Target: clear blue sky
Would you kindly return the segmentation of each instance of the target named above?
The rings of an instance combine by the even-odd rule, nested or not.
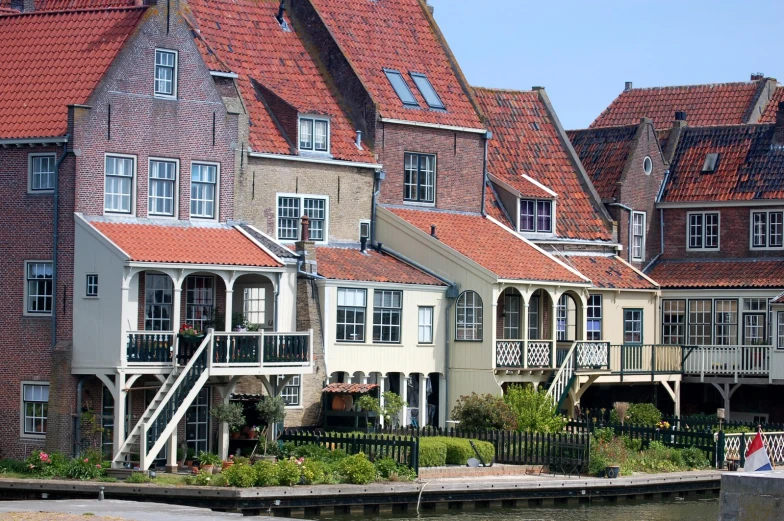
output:
[[[635,87],[747,81],[751,72],[761,72],[784,83],[784,0],[493,0],[428,0],[435,9],[435,17],[470,83],[479,86],[526,90],[535,85],[544,86],[565,129],[584,128],[622,91],[625,81],[632,81]]]

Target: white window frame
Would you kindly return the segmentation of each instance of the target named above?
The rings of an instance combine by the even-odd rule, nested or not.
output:
[[[339,287],[336,292],[336,325],[335,338],[336,342],[351,343],[365,343],[368,338],[368,330],[367,326],[368,314],[368,290],[363,288]],[[341,308],[349,308],[356,314],[357,310],[362,310],[363,318],[362,323],[354,321],[352,322],[344,321],[343,325],[349,325],[356,326],[362,324],[362,338],[351,340],[338,338],[338,329],[341,324],[337,319],[337,314]],[[350,292],[354,295],[363,294],[364,306],[354,305],[340,304],[340,291]],[[372,329],[371,331],[371,340],[372,338]]]
[[[784,349],[784,311],[777,311],[777,341],[778,339],[777,345],[777,349]]]
[[[187,408],[185,416],[185,429],[183,442],[186,446],[186,450],[191,449],[190,444],[195,444],[198,449],[199,443],[205,443],[205,450],[209,451],[212,430],[211,417],[209,411],[212,406],[213,395],[211,386],[204,386],[197,394],[190,406]],[[206,439],[199,437],[198,434],[199,425],[206,425]],[[188,439],[188,430],[189,426],[195,427],[196,433],[196,437],[192,439]],[[199,403],[200,394],[205,391],[207,395],[206,404],[203,405]],[[206,422],[198,421],[200,409],[206,418]],[[192,415],[194,412],[197,416],[196,421],[192,421]]]
[[[179,54],[176,50],[160,48],[156,48],[154,53],[153,86],[153,90],[155,98],[173,99],[177,99],[178,91],[178,76]],[[157,58],[159,52],[162,53],[169,53],[174,55],[174,64],[172,82],[172,93],[169,94],[157,91],[157,71],[158,67]]]
[[[646,156],[643,160],[643,170],[646,175],[651,175],[653,168],[653,164],[652,160],[650,156]]]
[[[601,294],[590,294],[586,304],[586,339],[590,341],[601,341],[603,336],[603,298]],[[599,325],[598,329],[599,337],[594,339],[590,337],[593,332],[590,328],[591,322],[595,322]],[[590,316],[591,310],[594,310],[594,314],[598,309],[598,315]]]
[[[436,206],[437,199],[438,175],[438,158],[437,154],[404,150],[404,168],[403,175],[404,189],[403,200],[405,205],[432,207]],[[421,185],[420,180],[423,174],[421,166],[423,155],[432,158],[433,164],[432,168],[433,174],[433,200],[429,201],[419,199],[419,190]],[[417,198],[414,199],[406,198],[406,185],[405,180],[406,176],[407,160],[411,156],[417,157],[417,177],[416,192]]]
[[[53,164],[52,179],[55,184],[57,181],[57,158],[55,153],[30,153],[28,156],[28,185],[27,190],[29,194],[52,194],[54,191],[54,186],[51,188],[33,188],[34,168],[34,164],[36,159],[44,157],[52,158]]]
[[[190,324],[198,331],[206,332],[205,322],[210,323],[213,319],[218,306],[217,301],[216,280],[215,276],[207,274],[194,273],[187,276],[183,281],[183,286],[182,291],[185,297],[185,318],[184,323]],[[208,291],[204,286],[200,287],[189,288],[187,284],[191,281],[211,281],[211,287]],[[197,310],[208,307],[210,308],[209,315],[205,318],[203,315],[196,318],[190,316],[191,310]],[[205,293],[207,303],[201,301],[197,302],[195,299],[203,290]],[[188,302],[189,297],[194,297],[194,302]]]
[[[305,210],[305,199],[314,199],[325,200],[324,214],[323,239],[313,241],[319,244],[329,244],[330,204],[330,197],[325,195],[286,193],[275,193],[275,239],[285,244],[296,242],[302,240],[301,233],[301,218]],[[279,198],[294,198],[299,199],[299,216],[297,216],[297,239],[285,238],[279,238],[279,223],[280,215]]]
[[[85,298],[99,298],[99,275],[96,273],[87,273],[85,277]],[[94,293],[89,292],[94,286]],[[94,281],[91,281],[91,278],[94,278]]]
[[[48,264],[53,266],[52,260],[28,260],[24,262],[24,295],[23,316],[42,317],[51,316],[52,311],[30,311],[29,304],[29,283],[31,279],[28,278],[29,268],[29,264]],[[54,287],[54,274],[53,272],[52,283],[51,305],[53,309],[56,304],[56,290]]]
[[[324,116],[305,114],[298,115],[297,143],[299,151],[314,154],[330,154],[331,148],[331,122],[330,118]],[[326,123],[326,149],[316,149],[316,122],[321,122]],[[303,121],[310,122],[312,131],[311,136],[311,148],[302,148],[301,133],[302,129]]]
[[[148,157],[147,199],[148,203],[147,208],[147,215],[155,219],[162,218],[177,219],[179,215],[179,192],[180,170],[180,163],[179,159],[166,158],[160,157]],[[172,214],[160,213],[153,213],[150,208],[151,196],[150,188],[152,184],[151,178],[153,162],[166,163],[174,163],[174,180],[166,180],[160,179],[160,181],[168,182],[172,182],[173,187],[172,200]]]
[[[668,344],[685,344],[688,332],[688,303],[687,299],[662,299],[662,305],[661,315],[662,339],[663,343]],[[664,316],[683,316],[682,322],[664,322]],[[670,328],[667,335],[665,333],[665,326]],[[673,337],[681,339],[672,342]],[[678,304],[677,308],[671,306],[674,304]],[[676,334],[672,333],[674,327]],[[676,333],[680,330],[680,334]]]
[[[360,241],[363,237],[367,237],[368,241],[370,241],[371,221],[369,220],[360,220],[359,223],[359,235]],[[367,226],[367,234],[363,234],[362,230],[363,226]]]
[[[555,235],[556,225],[556,199],[550,199],[524,197],[517,199],[517,226],[518,232],[527,236],[535,236],[546,237]],[[523,230],[521,226],[522,220],[521,210],[524,201],[529,202],[533,202],[534,208],[534,230]],[[550,204],[550,230],[546,231],[539,231],[538,224],[539,202],[546,202]]]
[[[218,221],[220,214],[221,172],[221,164],[217,162],[207,161],[195,160],[191,162],[189,175],[190,179],[189,184],[189,193],[188,206],[189,218],[193,220],[208,221]],[[192,214],[193,181],[192,174],[194,165],[212,166],[216,168],[216,177],[214,185],[215,189],[214,195],[213,212],[213,217]],[[202,181],[197,182],[201,184],[210,184]]]
[[[281,388],[280,396],[284,399],[284,409],[303,409],[304,407],[302,403],[302,383],[303,375],[293,375],[288,384]],[[291,389],[296,388],[296,404],[289,405],[285,400],[284,393],[287,389]],[[280,384],[286,375],[278,375],[277,379],[277,383]],[[293,396],[290,392],[287,396]]]
[[[45,439],[46,435],[46,431],[41,433],[35,432],[26,432],[25,426],[26,418],[25,404],[26,402],[24,392],[26,386],[44,386],[50,389],[50,383],[47,381],[22,381],[20,384],[20,423],[19,430],[21,438],[34,439]],[[48,424],[48,413],[49,395],[46,402],[36,401],[31,401],[34,403],[47,403],[47,411],[46,418]]]
[[[373,292],[373,312],[371,338],[373,344],[401,344],[403,341],[403,316],[404,292],[401,290],[389,290],[375,289]],[[391,320],[396,314],[398,319],[398,324],[393,324]],[[394,305],[395,297],[399,298],[399,306]],[[385,324],[383,319],[387,316],[391,321]],[[379,328],[379,338],[376,340],[376,328]],[[397,340],[391,339],[397,329]],[[385,298],[389,296],[389,305],[385,305]],[[385,332],[387,332],[388,339],[384,340]],[[380,302],[375,301],[378,296],[380,298]]]
[[[434,332],[435,306],[418,306],[418,311],[417,315],[418,319],[418,345],[433,345],[435,336]],[[427,315],[429,312],[429,323],[427,323]],[[429,329],[429,339],[428,341],[427,332]],[[425,311],[425,316],[423,317],[422,312]],[[425,322],[422,321],[424,317]]]
[[[484,316],[483,301],[479,293],[471,290],[467,290],[460,294],[455,305],[455,341],[460,342],[483,342],[483,320]],[[472,294],[473,298],[471,305],[467,305],[466,298],[468,294]],[[473,317],[471,322],[468,321],[468,310],[471,310]],[[462,325],[459,318],[462,312],[463,318],[464,316]],[[471,332],[471,338],[468,338],[468,332]],[[460,332],[462,329],[462,339]]]
[[[646,238],[647,216],[646,212],[632,211],[632,234],[630,248],[632,251],[632,259],[636,261],[643,261],[645,258]],[[641,227],[639,235],[636,229],[636,218],[641,217]],[[639,253],[637,250],[636,239],[639,237],[640,242],[639,247]]]
[[[749,246],[750,250],[764,251],[765,250],[780,250],[784,249],[784,210],[751,210],[749,216]],[[782,231],[782,245],[778,246],[771,246],[771,214],[782,214],[782,219],[781,223]],[[756,246],[754,241],[755,237],[755,224],[754,220],[756,214],[765,214],[765,232],[764,236],[765,244],[761,246]]]
[[[250,324],[257,325],[265,328],[267,320],[267,287],[255,285],[242,288],[242,309],[243,319]],[[253,293],[257,291],[262,293],[262,298],[254,298]],[[259,322],[250,319],[250,317],[254,316],[263,319]]]
[[[117,153],[104,153],[104,163],[103,174],[104,186],[102,206],[104,214],[134,216],[136,215],[136,194],[138,167],[137,155],[133,155]],[[131,179],[129,212],[114,210],[109,210],[106,206],[106,190],[107,184],[106,163],[108,158],[113,157],[127,159],[131,159],[133,166]]]
[[[687,212],[686,217],[686,242],[685,246],[687,251],[705,251],[716,252],[721,250],[721,212],[717,211],[708,211],[706,212]],[[717,215],[717,243],[716,247],[705,247],[706,231],[706,215]],[[701,215],[702,217],[701,231],[702,245],[698,247],[691,247],[691,217],[694,215]]]

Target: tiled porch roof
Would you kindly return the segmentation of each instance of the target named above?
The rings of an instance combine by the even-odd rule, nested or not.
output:
[[[572,255],[561,257],[564,261],[572,266],[585,276],[589,278],[595,288],[608,289],[627,289],[656,290],[659,286],[617,256],[602,256]]]
[[[236,229],[228,226],[169,225],[124,221],[90,220],[89,224],[130,256],[130,260],[140,262],[215,265],[228,265],[262,267],[280,267],[280,263]]]
[[[760,260],[737,260],[717,261],[713,260],[703,261],[699,260],[689,261],[662,261],[656,264],[650,271],[648,275],[659,283],[662,288],[701,288],[705,289],[714,288],[779,288],[784,287],[784,259]]]
[[[320,247],[316,249],[318,274],[329,279],[388,283],[417,284],[439,286],[446,286],[442,281],[388,254],[369,249],[364,253],[356,248]]]
[[[322,391],[324,393],[359,394],[370,392],[379,387],[377,384],[364,384],[342,383],[334,383],[326,386]]]

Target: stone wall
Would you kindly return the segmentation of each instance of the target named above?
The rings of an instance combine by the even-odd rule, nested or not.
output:
[[[742,472],[722,474],[721,487],[719,521],[784,521],[784,471],[774,471],[772,472],[746,473]]]

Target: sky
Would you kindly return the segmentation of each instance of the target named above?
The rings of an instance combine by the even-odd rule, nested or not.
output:
[[[747,81],[755,71],[784,81],[784,0],[536,0],[427,0],[435,9],[435,17],[469,82],[477,86],[526,90],[534,86],[544,86],[565,129],[586,128],[624,88],[624,82],[631,81],[637,87]]]

